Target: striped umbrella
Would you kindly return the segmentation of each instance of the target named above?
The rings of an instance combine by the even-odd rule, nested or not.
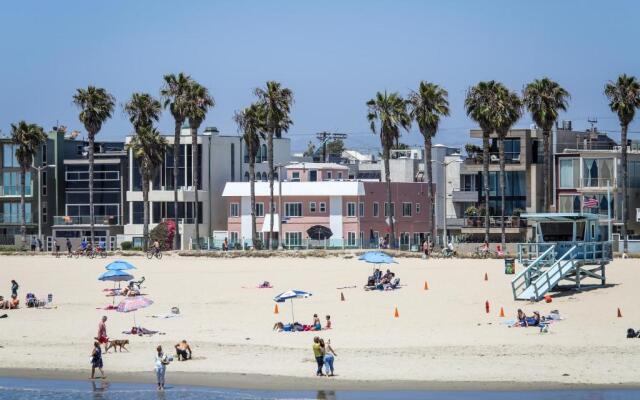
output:
[[[153,301],[145,297],[141,296],[135,296],[133,297],[128,297],[122,300],[118,305],[116,310],[119,312],[126,313],[133,312],[134,326],[136,326],[135,312],[140,309],[145,308],[153,304]]]
[[[295,322],[294,312],[293,305],[293,299],[303,298],[307,298],[313,295],[309,292],[305,292],[300,290],[295,290],[291,289],[278,295],[273,298],[275,302],[283,303],[287,300],[290,300],[291,304],[292,318],[292,323]]]

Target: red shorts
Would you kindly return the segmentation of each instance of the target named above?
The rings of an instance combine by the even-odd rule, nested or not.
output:
[[[100,336],[98,339],[98,342],[102,344],[108,343],[108,337],[104,336]]]

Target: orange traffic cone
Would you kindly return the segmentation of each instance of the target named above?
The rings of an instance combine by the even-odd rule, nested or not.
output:
[[[341,293],[341,301],[345,301],[345,297],[342,291]]]
[[[274,314],[279,314],[279,309],[277,303],[274,308]]]
[[[503,307],[501,307],[499,316],[501,317],[505,317],[504,311]]]
[[[488,275],[485,271],[484,280],[487,281],[488,281]]]
[[[622,317],[621,311],[619,307],[617,310],[617,317],[620,318]]]
[[[425,281],[424,284],[424,290],[428,290],[429,288],[427,281]]]
[[[398,309],[399,308],[395,307],[394,318],[399,318],[399,314]]]

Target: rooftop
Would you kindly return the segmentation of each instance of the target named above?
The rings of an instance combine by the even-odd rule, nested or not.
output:
[[[364,184],[358,181],[325,181],[303,182],[294,182],[282,181],[282,192],[284,196],[361,196],[365,195]],[[250,182],[227,182],[222,194],[223,197],[245,197],[250,196]],[[255,196],[269,196],[269,182],[255,182]],[[274,184],[274,196],[279,196],[279,183]]]
[[[328,163],[306,162],[302,162],[300,163],[293,163],[285,166],[285,168],[290,169],[301,169],[299,168],[308,169],[337,169],[346,170],[349,168],[346,166],[335,163]]]

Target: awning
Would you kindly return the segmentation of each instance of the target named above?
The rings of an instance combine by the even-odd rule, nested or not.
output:
[[[269,232],[270,230],[270,225],[271,217],[270,219],[271,214],[267,213],[264,217],[264,220],[261,232]],[[273,232],[279,232],[279,215],[276,213],[273,214],[274,217]]]

